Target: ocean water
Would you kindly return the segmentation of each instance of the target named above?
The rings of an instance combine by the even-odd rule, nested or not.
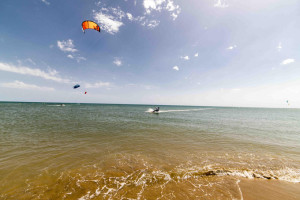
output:
[[[148,111],[155,106],[143,105],[76,104],[65,104],[65,105],[45,103],[8,103],[2,102],[0,108],[0,199],[164,199],[244,199],[239,183],[243,179],[266,179],[270,181],[290,182],[296,184],[300,183],[300,109],[242,108],[172,106],[160,106],[161,110],[159,114],[153,114]]]

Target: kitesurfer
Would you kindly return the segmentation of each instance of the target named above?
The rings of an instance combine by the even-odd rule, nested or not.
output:
[[[159,112],[159,107],[157,107],[152,111],[155,112]]]

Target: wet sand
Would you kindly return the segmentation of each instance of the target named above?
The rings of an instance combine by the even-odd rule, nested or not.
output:
[[[299,200],[300,198],[300,183],[291,183],[282,181],[274,180],[261,180],[257,179],[253,180],[247,179],[243,179],[239,184],[240,187],[242,192],[243,198],[245,200],[295,200]]]

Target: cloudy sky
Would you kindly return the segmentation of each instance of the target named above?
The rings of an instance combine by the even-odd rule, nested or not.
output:
[[[250,1],[232,0],[140,0],[30,0],[22,1],[0,0],[0,101],[32,101],[110,103],[164,104],[216,106],[298,107],[300,106],[300,0],[254,0]],[[80,28],[83,20],[93,20],[99,24],[101,31],[87,30],[84,34]],[[81,84],[80,88],[75,90],[71,87],[75,84]]]

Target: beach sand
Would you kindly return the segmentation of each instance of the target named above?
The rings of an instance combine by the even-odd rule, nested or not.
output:
[[[243,179],[239,184],[240,187],[243,195],[243,199],[246,200],[299,200],[300,198],[300,183],[293,183],[275,180],[261,180],[257,179],[253,180],[247,179]]]

